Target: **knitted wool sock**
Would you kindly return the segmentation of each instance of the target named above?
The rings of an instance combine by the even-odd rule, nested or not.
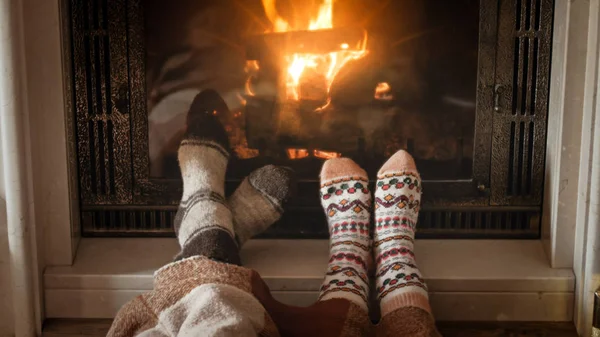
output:
[[[414,236],[421,198],[421,181],[413,158],[405,151],[401,150],[395,154],[383,165],[378,174],[378,180],[375,194],[375,217],[374,248],[376,263],[376,288],[381,310],[382,317],[401,307],[418,307],[430,312],[427,290],[426,286],[416,265],[413,250]]]
[[[232,214],[224,198],[224,185],[226,169],[229,157],[229,147],[227,135],[216,115],[227,112],[225,104],[216,92],[207,90],[197,95],[191,105],[187,120],[187,130],[178,152],[178,158],[181,170],[183,182],[183,196],[175,218],[175,230],[182,250],[177,259],[199,255],[203,255],[215,260],[233,264],[240,264],[239,250],[234,238]]]
[[[233,213],[234,229],[237,240],[240,247],[249,239],[265,230],[279,219],[283,213],[283,204],[288,200],[295,186],[295,178],[294,173],[291,169],[269,165],[258,169],[251,173],[239,186],[229,199],[229,204]]]
[[[347,299],[368,311],[369,280],[367,274],[367,264],[370,257],[370,240],[369,229],[371,197],[368,187],[368,180],[366,172],[350,159],[344,158],[328,160],[324,165],[321,172],[321,201],[327,217],[330,234],[330,259],[325,279],[320,290],[319,301],[337,298]]]

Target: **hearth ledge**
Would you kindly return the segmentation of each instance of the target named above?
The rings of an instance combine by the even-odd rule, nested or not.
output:
[[[571,321],[573,316],[574,275],[571,269],[551,269],[540,240],[417,240],[415,249],[418,263],[430,288],[432,306],[437,320],[524,321]],[[172,259],[179,247],[175,239],[155,238],[83,238],[80,243],[74,264],[69,266],[47,268],[44,275],[45,309],[47,318],[112,318],[120,306],[138,294],[151,289],[153,272]],[[324,240],[252,240],[242,249],[242,259],[246,266],[259,271],[277,298],[283,302],[306,307],[316,299],[328,258],[328,242]]]

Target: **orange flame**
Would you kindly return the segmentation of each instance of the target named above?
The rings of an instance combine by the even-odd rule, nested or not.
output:
[[[358,59],[362,57],[367,53],[366,48],[366,35],[364,41],[358,44],[354,50],[351,50],[347,42],[340,45],[340,50],[328,53],[320,54],[294,53],[285,56],[285,60],[287,64],[286,89],[286,98],[295,100],[299,100],[299,87],[301,78],[305,71],[309,70],[314,73],[324,75],[327,81],[327,89],[328,91],[335,76],[339,71],[348,61]],[[333,28],[333,4],[334,0],[324,0],[320,6],[317,15],[309,20],[308,27],[293,27],[284,19],[278,13],[276,7],[276,0],[261,0],[267,17],[271,22],[273,27],[272,32],[284,32],[300,30],[312,30],[329,29]]]
[[[277,11],[276,6],[276,0],[262,0],[263,6],[268,19],[270,20],[273,25],[273,32],[285,32],[290,30],[290,27],[287,21],[280,17]]]

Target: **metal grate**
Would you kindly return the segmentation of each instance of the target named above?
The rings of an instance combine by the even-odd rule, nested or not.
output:
[[[540,218],[539,210],[535,208],[524,208],[507,211],[502,209],[491,208],[460,211],[439,210],[421,211],[418,223],[417,237],[424,238],[430,238],[442,236],[449,237],[466,237],[483,238],[492,235],[496,237],[517,238],[537,237]],[[151,236],[174,236],[173,227],[176,209],[172,208],[166,208],[158,210],[113,208],[115,209],[94,209],[84,211],[82,216],[84,227],[84,232],[89,236],[137,236],[151,232]],[[284,225],[285,221],[275,224],[259,237],[266,238],[328,238],[326,220],[322,211],[292,209],[286,213],[285,217],[304,217],[306,221],[302,231]]]
[[[114,20],[125,8],[125,0],[111,2],[109,7],[108,0],[80,1],[73,0],[71,4],[72,11],[71,24],[73,28],[72,33],[73,72],[74,76],[73,87],[76,93],[74,105],[76,109],[77,125],[77,139],[81,193],[83,202],[108,204],[127,202],[131,199],[127,191],[131,183],[130,175],[125,172],[123,164],[130,165],[129,146],[118,146],[129,142],[129,125],[127,95],[128,79],[122,75],[127,69],[127,62],[125,58],[114,56],[127,49],[124,37],[126,25],[119,20]]]
[[[535,209],[526,209],[509,211],[490,208],[464,211],[426,211],[421,214],[419,219],[418,232],[421,237],[426,237],[435,236],[440,232],[445,233],[446,237],[456,236],[465,237],[489,237],[490,235],[510,237],[536,237],[538,234],[538,230],[540,218],[539,211]]]
[[[516,122],[511,122],[509,159],[508,164],[508,177],[506,191],[506,196],[520,196],[518,195],[528,196],[532,196],[532,174],[533,160],[534,122],[524,122],[526,121]]]
[[[88,123],[89,139],[90,163],[91,187],[92,193],[99,195],[115,195],[115,182],[114,145],[114,128],[112,120],[96,120],[90,119]]]
[[[552,0],[519,0],[515,1],[503,0],[500,7],[501,15],[513,19],[501,21],[499,32],[499,50],[497,58],[496,97],[492,161],[492,166],[501,168],[492,172],[491,180],[492,184],[491,205],[530,205],[541,204],[544,172],[543,168],[545,152],[546,124],[548,99],[550,56],[551,51],[550,44],[552,32]]]
[[[106,209],[104,210],[90,210],[82,212],[82,217],[83,229],[85,233],[94,233],[95,236],[113,236],[116,234],[124,236],[138,236],[142,233],[146,233],[150,231],[157,236],[174,236],[173,225],[176,210],[148,210],[116,209]]]

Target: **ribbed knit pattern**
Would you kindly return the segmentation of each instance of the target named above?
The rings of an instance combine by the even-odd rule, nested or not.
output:
[[[185,136],[180,145],[178,152],[178,157],[183,183],[183,195],[174,222],[175,231],[182,250],[177,259],[200,255],[216,260],[233,264],[240,264],[239,249],[235,241],[232,214],[224,196],[224,188],[226,171],[229,158],[229,145],[227,135],[217,116],[229,113],[225,104],[217,93],[211,90],[206,90],[197,95],[190,107],[187,118],[187,127]]]
[[[182,248],[191,237],[209,229],[219,229],[227,232],[233,237],[234,233],[231,213],[224,198],[224,185],[226,168],[229,156],[221,146],[213,142],[207,141],[185,140],[181,143],[178,155],[183,182],[183,195],[176,218],[177,234],[179,242]]]

